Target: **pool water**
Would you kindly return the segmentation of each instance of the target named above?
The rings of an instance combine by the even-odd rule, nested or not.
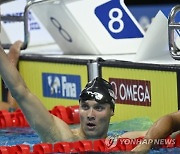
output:
[[[8,146],[20,144],[27,144],[31,147],[35,144],[40,143],[41,141],[36,132],[32,129],[28,127],[22,128],[14,128],[14,127],[12,128],[0,129],[0,146]],[[141,130],[147,130],[153,122],[146,118],[137,118],[135,119],[129,120],[111,124],[110,123],[108,135],[110,136],[116,134],[122,134],[126,131]],[[71,128],[75,128],[79,127],[79,125],[70,125]]]
[[[0,129],[0,146],[9,146],[21,144],[25,144],[31,146],[29,147],[33,148],[33,145],[36,144],[40,143],[41,141],[36,132],[30,128],[28,127],[24,128],[12,128]],[[124,121],[117,123],[110,124],[109,129],[108,135],[110,136],[116,134],[122,134],[126,131],[143,130],[141,131],[146,130],[152,125],[152,121],[146,118],[135,118],[137,119],[127,120],[129,121]],[[149,154],[150,153],[180,153],[180,148],[170,148],[168,149],[164,149],[150,150]],[[78,125],[72,125],[69,127],[74,128],[76,128],[80,126]]]
[[[8,146],[20,144],[25,144],[30,145],[31,148],[34,144],[40,143],[41,141],[36,132],[30,128],[28,127],[25,128],[11,128],[1,129],[0,132],[0,146]]]

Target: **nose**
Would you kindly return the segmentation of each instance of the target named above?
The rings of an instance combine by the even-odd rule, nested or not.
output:
[[[90,108],[87,116],[87,119],[91,121],[91,120],[95,120],[95,116],[92,108]]]

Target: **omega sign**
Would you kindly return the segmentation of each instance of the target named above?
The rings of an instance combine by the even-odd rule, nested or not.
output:
[[[125,79],[109,78],[109,80],[112,85],[114,90],[117,97],[116,103],[123,104],[137,105],[144,106],[151,106],[151,85],[150,81],[140,80],[133,80]]]

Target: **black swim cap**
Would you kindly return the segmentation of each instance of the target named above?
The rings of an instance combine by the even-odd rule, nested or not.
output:
[[[110,105],[114,112],[115,104],[115,95],[111,84],[107,81],[99,77],[96,77],[96,78],[89,82],[82,91],[80,95],[79,101],[94,100],[99,103],[106,103],[110,104]]]

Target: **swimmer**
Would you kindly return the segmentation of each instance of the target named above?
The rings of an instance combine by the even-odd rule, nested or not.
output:
[[[14,65],[16,68],[19,60],[20,52],[20,51],[22,44],[22,42],[21,41],[17,41],[13,44],[12,45],[9,50],[9,53],[7,54],[8,58],[12,65]],[[16,101],[11,95],[10,91],[8,91],[7,96],[7,102],[0,102],[0,110],[15,111],[17,108],[18,110],[18,105]]]
[[[23,80],[15,66],[10,63],[7,56],[2,47],[0,49],[0,74],[10,91],[12,95],[16,100],[31,127],[35,130],[43,142],[47,142],[52,143],[60,141],[70,141],[90,139],[99,139],[106,138],[110,120],[114,114],[115,102],[115,98],[113,90],[111,84],[103,79],[98,77],[93,80],[86,85],[85,89],[81,92],[79,100],[80,127],[76,129],[72,129],[63,121],[59,118],[53,115],[48,111],[40,100],[32,93],[30,91]],[[126,137],[125,135],[122,137]]]

